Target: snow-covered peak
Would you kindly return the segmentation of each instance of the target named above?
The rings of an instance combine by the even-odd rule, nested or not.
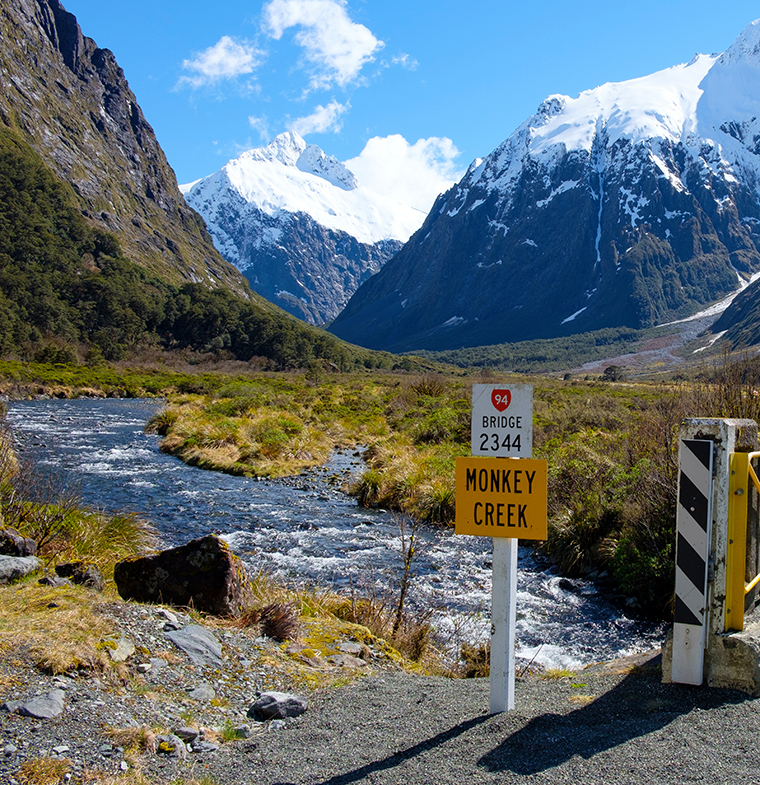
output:
[[[715,129],[725,129],[727,124],[733,126],[737,141],[745,134],[751,137],[757,133],[757,121],[760,116],[760,19],[747,26],[724,54],[720,56],[699,87],[704,91],[698,108],[699,128],[700,134],[712,139],[719,138],[720,144],[732,146],[732,142],[715,134]],[[747,133],[750,125],[754,126],[752,133]],[[747,127],[740,131],[742,125]]]
[[[732,44],[720,58],[719,63],[726,65],[733,63],[742,62],[755,67],[760,67],[760,18],[750,23],[735,40]]]
[[[217,207],[233,194],[270,216],[277,216],[284,213],[306,213],[325,228],[346,232],[365,244],[391,239],[405,241],[420,227],[426,216],[423,212],[370,191],[362,186],[346,166],[314,145],[309,145],[297,134],[289,132],[280,135],[265,147],[248,151],[227,163],[221,170],[188,186],[180,186],[189,204],[206,217],[216,214]]]
[[[276,163],[296,168],[303,172],[323,178],[333,185],[348,190],[358,187],[358,181],[350,170],[334,157],[326,155],[317,145],[308,145],[302,137],[295,132],[291,131],[278,135],[266,147],[253,149],[242,154],[236,161],[252,161]]]
[[[307,146],[305,140],[295,132],[286,132],[277,136],[265,147],[252,149],[242,154],[239,158],[249,158],[250,160],[276,162],[289,166],[295,166],[300,156]]]
[[[488,189],[509,189],[517,180],[530,159],[550,168],[570,151],[582,151],[594,159],[594,166],[605,168],[609,159],[602,151],[612,149],[620,140],[650,148],[651,156],[656,159],[663,145],[682,145],[694,160],[701,159],[709,148],[710,166],[727,171],[738,166],[760,172],[760,19],[748,25],[724,54],[696,55],[691,61],[662,70],[650,75],[621,82],[609,83],[584,91],[577,96],[551,95],[542,102],[537,111],[480,164],[470,167],[459,193],[462,198],[468,185],[480,184]]]
[[[659,137],[676,143],[694,131],[697,105],[702,95],[700,84],[717,59],[713,56],[700,55],[687,64],[678,65],[648,76],[617,83],[607,83],[596,88],[582,92],[576,99],[566,96],[552,96],[543,102],[536,114],[525,123],[530,132],[532,154],[537,157],[547,154],[554,145],[562,145],[565,150],[580,149],[590,151],[600,123],[604,128],[610,145],[624,137],[634,143]]]

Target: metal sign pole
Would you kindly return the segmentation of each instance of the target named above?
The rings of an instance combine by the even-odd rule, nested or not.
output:
[[[492,610],[490,669],[490,713],[494,714],[513,709],[515,705],[515,641],[517,578],[517,558],[518,540],[513,538],[494,537],[493,542]]]

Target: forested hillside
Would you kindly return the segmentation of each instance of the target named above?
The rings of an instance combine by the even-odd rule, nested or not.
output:
[[[125,258],[114,235],[88,224],[77,210],[71,188],[55,178],[32,148],[10,130],[0,128],[0,353],[30,356],[44,350],[44,338],[55,336],[59,343],[89,347],[93,355],[115,360],[138,346],[145,345],[231,353],[235,358],[246,361],[255,356],[269,359],[276,367],[298,367],[320,358],[345,369],[359,364],[372,367],[392,363],[392,358],[352,347],[317,329],[304,325],[255,295],[248,300],[224,288],[210,289],[198,283],[170,284]]]

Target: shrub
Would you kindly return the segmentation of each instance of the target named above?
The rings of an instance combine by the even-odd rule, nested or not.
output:
[[[372,469],[367,469],[361,476],[360,480],[349,490],[357,499],[358,504],[364,507],[371,507],[375,505],[380,501],[381,495],[382,479],[379,472]]]
[[[242,626],[257,626],[263,635],[278,641],[294,640],[298,637],[299,627],[298,616],[292,603],[274,602],[257,609],[250,609],[241,615],[238,623]]]

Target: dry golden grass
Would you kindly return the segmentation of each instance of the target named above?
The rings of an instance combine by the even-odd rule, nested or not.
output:
[[[118,746],[122,747],[127,753],[148,751],[155,752],[156,748],[156,735],[153,730],[144,726],[121,728],[106,728],[105,735],[109,738]]]
[[[595,697],[591,695],[581,694],[576,694],[569,697],[569,702],[583,706],[588,705],[594,701]]]
[[[43,757],[31,759],[23,762],[15,775],[16,780],[22,785],[58,785],[72,768],[72,763],[69,759]]]
[[[114,623],[96,612],[91,590],[74,586],[54,588],[28,583],[0,587],[0,654],[4,659],[10,651],[21,657],[30,659],[42,670],[55,674],[68,672],[79,667],[99,668],[107,665],[107,659],[99,644],[104,637],[114,632]]]

